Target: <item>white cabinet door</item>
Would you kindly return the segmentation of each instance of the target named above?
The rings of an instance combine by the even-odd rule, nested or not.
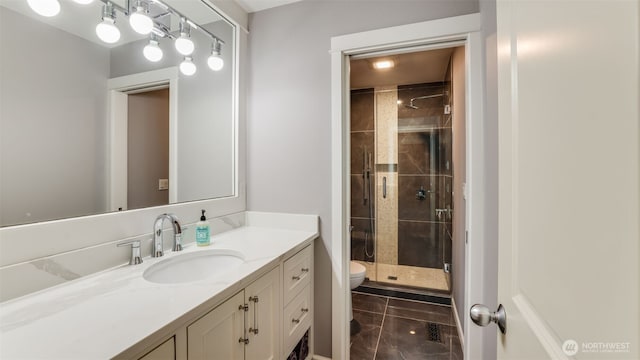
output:
[[[240,360],[244,359],[244,350],[245,344],[239,340],[244,339],[244,291],[241,291],[233,297],[210,312],[192,324],[187,328],[188,356],[189,360]]]
[[[497,0],[499,98],[499,209],[499,301],[505,306],[507,317],[506,335],[498,335],[498,357],[502,359],[600,359],[639,358],[638,292],[639,186],[639,58],[639,1],[545,1]],[[496,331],[494,325],[484,331]],[[469,354],[473,359],[481,354]]]
[[[280,282],[279,269],[278,267],[245,288],[245,298],[246,302],[249,306],[246,323],[249,342],[246,345],[245,352],[247,360],[274,360],[278,358],[279,351],[280,337],[279,318],[280,320]]]

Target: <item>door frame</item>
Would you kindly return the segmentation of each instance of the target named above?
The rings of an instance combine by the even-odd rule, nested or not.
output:
[[[332,146],[331,223],[332,295],[332,351],[334,359],[349,359],[349,330],[348,313],[350,244],[349,240],[350,210],[349,206],[350,192],[349,168],[350,164],[350,109],[349,56],[358,54],[416,48],[441,48],[453,43],[463,42],[465,47],[465,67],[467,84],[465,88],[466,104],[465,124],[466,130],[466,212],[467,245],[465,249],[465,289],[463,309],[467,309],[474,303],[482,303],[486,296],[496,296],[483,291],[485,267],[484,256],[484,226],[485,222],[484,207],[485,165],[483,101],[484,77],[484,55],[480,13],[465,15],[339,36],[331,39]],[[464,325],[463,350],[465,354],[483,354],[483,338],[480,328],[471,326],[468,319]]]
[[[108,206],[109,211],[128,210],[127,199],[127,146],[128,106],[128,94],[132,94],[165,88],[169,88],[169,204],[177,202],[178,175],[177,171],[178,131],[177,121],[178,115],[178,67],[169,67],[167,68],[112,78],[107,81],[108,99],[108,125],[109,137],[108,162],[109,166]]]

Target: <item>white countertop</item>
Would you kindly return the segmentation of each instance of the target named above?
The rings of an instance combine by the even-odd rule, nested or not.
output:
[[[300,250],[318,236],[317,231],[289,230],[265,227],[247,226],[213,236],[210,246],[200,248],[192,244],[179,253],[174,253],[169,249],[162,258],[145,258],[143,264],[132,266],[127,265],[108,270],[0,304],[0,359],[14,359],[55,358],[62,359],[101,359],[112,358],[193,310],[205,302],[221,302],[230,295],[227,290],[240,286],[238,290],[247,285],[242,282],[258,271],[275,266],[278,262]],[[234,271],[212,276],[200,281],[178,284],[157,284],[146,281],[142,276],[145,269],[160,261],[186,253],[212,249],[229,249],[238,251],[244,255],[245,262]]]

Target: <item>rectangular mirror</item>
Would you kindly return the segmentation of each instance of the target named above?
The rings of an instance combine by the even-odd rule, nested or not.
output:
[[[0,0],[0,150],[0,226],[8,226],[190,201],[234,196],[236,192],[235,164],[236,132],[236,28],[203,0]]]

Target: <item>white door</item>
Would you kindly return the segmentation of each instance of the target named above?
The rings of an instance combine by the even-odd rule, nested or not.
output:
[[[498,336],[498,357],[504,359],[530,358],[635,359],[640,357],[638,298],[639,270],[639,104],[639,5],[639,1],[532,1],[510,0],[497,3],[499,96],[499,206],[499,299],[507,312],[507,332]],[[494,326],[483,331],[497,331]]]

